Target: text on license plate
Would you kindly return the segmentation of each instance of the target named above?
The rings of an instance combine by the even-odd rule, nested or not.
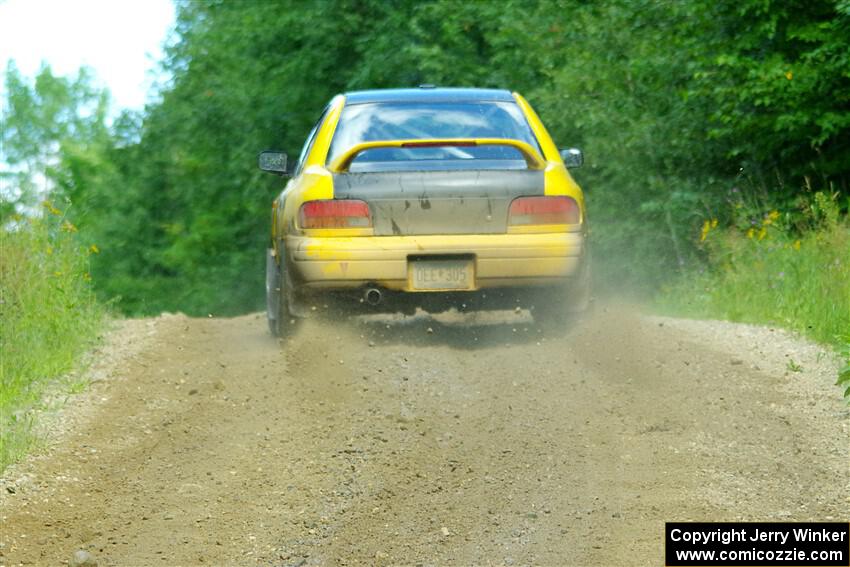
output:
[[[446,260],[441,259],[437,260],[416,260],[411,262],[410,281],[412,289],[423,290],[465,290],[474,288],[474,272],[473,261],[469,259]]]

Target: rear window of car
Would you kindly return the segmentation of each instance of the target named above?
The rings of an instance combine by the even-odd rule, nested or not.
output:
[[[355,145],[364,142],[407,139],[462,138],[506,138],[524,141],[539,150],[539,146],[519,106],[512,102],[481,101],[477,102],[445,102],[423,103],[385,102],[348,105],[343,110],[332,141],[327,159],[328,163]],[[526,167],[526,162],[516,148],[505,146],[475,146],[471,147],[384,148],[367,150],[358,155],[351,164],[350,171],[365,171],[411,169],[483,169],[498,168],[517,169]]]

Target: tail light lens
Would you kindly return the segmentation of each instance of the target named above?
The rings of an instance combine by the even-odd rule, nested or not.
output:
[[[317,200],[304,203],[300,208],[299,219],[301,228],[308,229],[331,228],[366,228],[371,227],[371,219],[369,207],[366,202],[359,200]]]
[[[546,196],[542,197],[521,197],[516,199],[511,203],[509,211],[509,225],[577,224],[581,221],[581,214],[578,204],[573,198],[565,196]]]

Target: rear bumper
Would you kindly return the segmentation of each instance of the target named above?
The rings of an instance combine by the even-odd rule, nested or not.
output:
[[[461,255],[474,258],[475,274],[475,289],[516,286],[551,285],[567,279],[577,273],[585,250],[585,236],[576,232],[531,234],[392,236],[366,237],[321,237],[289,236],[286,240],[287,263],[297,279],[308,288],[339,289],[355,288],[368,284],[376,284],[391,290],[410,291],[408,280],[408,262],[411,257]]]

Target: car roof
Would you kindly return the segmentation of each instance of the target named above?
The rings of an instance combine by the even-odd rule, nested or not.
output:
[[[438,88],[430,86],[423,86],[418,88],[388,89],[355,91],[344,94],[347,104],[356,104],[390,102],[467,102],[496,101],[513,102],[514,99],[510,91],[502,89],[456,88]]]

